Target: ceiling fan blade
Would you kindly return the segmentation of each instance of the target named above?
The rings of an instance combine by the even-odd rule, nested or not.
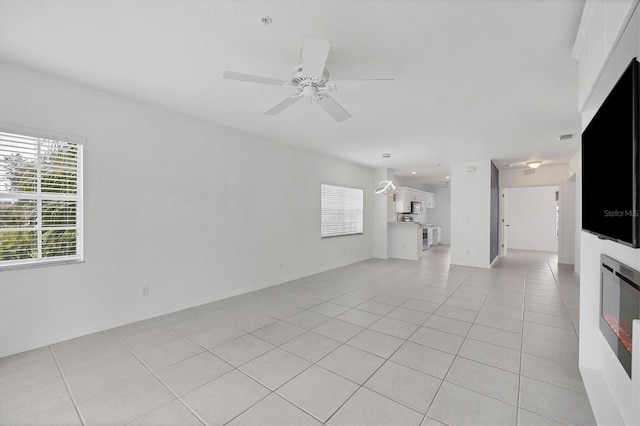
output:
[[[275,115],[279,113],[285,109],[289,107],[295,103],[300,99],[300,97],[296,95],[292,95],[292,96],[286,98],[267,111],[266,111],[262,114],[271,115]]]
[[[323,109],[333,118],[338,122],[344,121],[352,116],[336,101],[332,97],[325,95],[315,102]]]
[[[303,39],[303,48],[302,52],[303,62],[303,69],[305,74],[317,78],[321,78],[324,70],[330,48],[330,44],[328,41],[311,36],[305,35]]]
[[[395,83],[395,79],[359,79],[355,80],[330,80],[335,86],[337,92],[343,93],[349,93],[362,92],[374,90],[384,90],[393,87]]]
[[[256,83],[274,85],[279,86],[283,86],[287,83],[285,81],[271,78],[241,73],[229,71],[225,71],[222,78],[232,80],[243,81]]]

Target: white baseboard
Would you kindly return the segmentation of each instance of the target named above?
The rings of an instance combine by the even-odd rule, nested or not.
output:
[[[0,348],[0,358],[50,345],[129,324],[187,309],[246,293],[262,289],[298,279],[335,269],[371,259],[373,257],[362,257],[328,266],[281,278],[277,280],[247,286],[230,291],[216,294],[210,297],[192,300],[179,305],[147,312],[125,318],[120,320],[105,322],[91,327],[79,329],[57,335],[50,338],[6,348]]]

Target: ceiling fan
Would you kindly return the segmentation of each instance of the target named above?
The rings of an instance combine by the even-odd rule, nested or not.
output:
[[[225,79],[288,87],[295,89],[296,93],[286,98],[265,112],[266,115],[276,115],[305,97],[318,105],[337,122],[344,121],[352,116],[334,99],[330,96],[330,92],[337,92],[337,87],[354,83],[365,83],[390,84],[394,83],[395,79],[372,79],[329,81],[329,72],[325,67],[330,48],[330,43],[322,39],[306,35],[303,39],[303,45],[301,53],[303,63],[294,68],[291,80],[287,81],[266,77],[229,71],[224,71],[223,78]]]

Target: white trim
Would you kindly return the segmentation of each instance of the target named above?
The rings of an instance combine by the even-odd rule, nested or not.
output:
[[[75,135],[72,135],[58,132],[54,132],[38,129],[26,127],[0,122],[0,132],[10,133],[37,138],[44,139],[55,140],[83,145],[87,145],[87,138]]]
[[[450,263],[451,268],[452,267],[454,266],[467,267],[480,268],[487,269],[491,267],[491,264],[487,263],[482,263],[477,262],[473,263],[464,263],[466,264]],[[500,256],[499,256],[493,261],[495,262]]]
[[[78,196],[76,203],[76,252],[79,258],[79,262],[84,262],[84,235],[83,231],[84,219],[84,172],[83,174],[84,166],[84,145],[80,143],[77,147],[77,153],[80,160],[77,165],[76,176],[77,174],[77,183],[76,192]]]
[[[632,355],[632,384],[631,401],[640,401],[640,339],[637,338],[633,340]],[[632,403],[632,412],[630,415],[631,424],[640,424],[640,404],[635,404],[635,408]],[[636,336],[640,336],[640,319],[635,319],[632,323],[632,335]]]
[[[27,269],[41,267],[46,267],[66,265],[81,263],[85,263],[80,256],[75,256],[71,257],[63,257],[45,258],[35,261],[31,259],[12,261],[16,263],[7,264],[0,266],[0,272],[1,272],[19,269]]]
[[[579,112],[583,112],[587,105],[590,101],[592,96],[599,84],[600,80],[605,72],[610,61],[613,56],[620,41],[636,9],[640,3],[640,0],[632,2],[624,17],[612,44],[609,51],[607,52],[606,57],[597,73],[596,77],[593,81],[583,101],[579,106]],[[580,32],[581,28],[579,28],[579,34]],[[588,33],[588,30],[584,31]]]
[[[579,59],[585,42],[587,38],[589,28],[594,15],[595,6],[595,2],[591,0],[587,0],[584,6],[583,11],[579,25],[571,56],[574,59]]]

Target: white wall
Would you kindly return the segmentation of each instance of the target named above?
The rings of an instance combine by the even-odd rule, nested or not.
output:
[[[524,175],[524,169],[510,169],[500,170],[499,181],[500,188],[558,185],[560,194],[560,237],[558,243],[558,262],[565,264],[573,264],[575,259],[575,190],[576,192],[575,182],[568,180],[569,174],[568,165],[555,165],[551,166],[542,166],[536,169],[536,175]]]
[[[515,169],[506,169],[500,170],[499,179],[499,184],[501,188],[516,187],[539,186],[556,185],[568,179],[568,165],[562,165],[542,166],[536,169],[536,175],[525,175],[523,168]]]
[[[506,203],[506,217],[509,225],[507,245],[508,249],[519,249],[558,252],[558,241],[556,237],[556,203],[555,196],[559,186],[541,186],[539,187],[527,187],[509,188],[505,189]]]
[[[451,264],[478,267],[490,267],[490,239],[491,161],[486,160],[471,162],[451,164]],[[472,172],[467,171],[469,167],[475,168]]]
[[[580,232],[580,325],[579,329],[580,345],[579,364],[596,419],[601,424],[636,424],[640,416],[640,404],[632,398],[631,381],[610,348],[599,330],[600,304],[600,255],[605,254],[636,270],[640,270],[640,251],[609,241],[600,240],[592,234]],[[591,22],[582,22],[580,31],[586,31],[586,39],[579,53],[581,80],[580,98],[586,106],[582,113],[583,130],[586,127],[619,77],[633,57],[640,57],[640,11],[637,7],[638,1],[587,2],[585,13],[591,9]],[[612,8],[621,10],[632,6],[637,8],[630,20],[612,23],[611,19],[622,15],[607,12]],[[582,169],[577,169],[577,191],[582,193]],[[619,40],[610,39],[627,25]],[[589,85],[592,81],[596,83],[592,91]],[[585,188],[585,190],[599,190],[596,188]]]
[[[442,227],[441,244],[450,244],[451,240],[451,187],[441,187],[439,188],[434,188],[428,191],[435,193],[435,208],[431,209],[427,209],[427,223],[440,226]]]
[[[558,253],[558,263],[565,264],[574,264],[576,254],[576,229],[575,225],[576,211],[576,185],[574,180],[565,180],[560,186],[560,198],[559,202],[560,208],[560,235]]]
[[[575,173],[574,177],[575,189],[575,210],[574,243],[575,247],[574,260],[574,274],[580,275],[581,238],[582,220],[582,176],[581,151],[580,147],[573,158],[574,169]]]
[[[373,253],[373,170],[340,160],[296,149],[266,139],[4,63],[0,65],[0,117],[7,124],[87,137],[84,167],[84,231],[85,263],[0,272],[0,347],[2,356],[229,296],[372,257]],[[364,188],[364,235],[320,239],[320,181]],[[150,286],[150,295],[142,298],[139,294],[141,285]]]
[[[399,187],[406,187],[423,191],[428,192],[432,192],[428,184],[421,178],[413,176],[395,176],[394,179]]]

